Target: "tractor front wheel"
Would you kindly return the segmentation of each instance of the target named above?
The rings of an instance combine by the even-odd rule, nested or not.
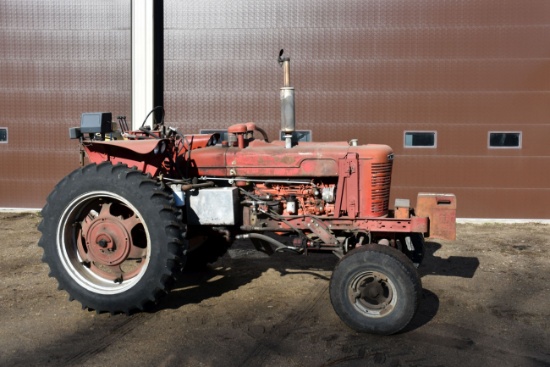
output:
[[[58,184],[48,198],[42,213],[43,219],[39,227],[42,233],[39,244],[44,250],[43,260],[50,266],[50,276],[56,277],[60,288],[67,291],[71,299],[76,299],[85,307],[99,311],[129,313],[135,310],[142,310],[168,291],[182,256],[183,244],[182,240],[183,226],[177,222],[177,212],[172,206],[172,198],[157,182],[136,169],[131,169],[124,165],[113,165],[109,163],[94,164],[75,170]]]
[[[391,247],[374,244],[370,244],[355,249],[351,251],[339,261],[333,273],[330,283],[330,295],[332,304],[337,314],[348,326],[357,331],[386,335],[395,333],[407,326],[416,312],[422,289],[420,277],[411,261],[401,252]]]

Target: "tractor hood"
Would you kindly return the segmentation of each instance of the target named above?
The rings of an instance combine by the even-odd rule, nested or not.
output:
[[[360,160],[369,160],[373,163],[385,163],[394,158],[391,148],[385,145],[371,145],[351,146],[346,142],[336,142],[324,143],[320,142],[310,143],[301,142],[290,149],[285,148],[285,143],[277,141],[269,143],[259,140],[253,140],[246,148],[216,146],[193,150],[191,154],[192,167],[196,167],[196,174],[200,176],[209,176],[236,177],[240,176],[253,177],[333,177],[338,176],[338,169],[339,161],[346,158],[350,153]]]

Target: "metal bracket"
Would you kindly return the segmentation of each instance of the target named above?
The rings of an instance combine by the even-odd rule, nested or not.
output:
[[[330,245],[338,245],[338,241],[336,237],[332,233],[332,232],[326,223],[312,216],[308,216],[306,219],[307,227],[322,240],[325,244]]]

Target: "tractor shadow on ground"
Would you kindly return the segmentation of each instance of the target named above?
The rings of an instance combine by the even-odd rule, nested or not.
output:
[[[437,251],[443,247],[440,243],[430,241],[425,243],[425,254],[424,259],[418,270],[421,277],[430,276],[450,276],[470,279],[474,277],[476,271],[479,267],[480,263],[478,258],[474,257],[451,256],[448,258],[444,258],[436,256]],[[419,328],[428,323],[437,315],[440,304],[439,297],[430,290],[423,288],[422,296],[417,313],[409,325],[399,333],[401,334],[409,332]]]
[[[425,288],[423,288],[422,293],[422,297],[420,301],[418,309],[414,317],[408,325],[402,330],[397,334],[404,334],[415,330],[429,323],[437,314],[439,309],[440,303],[439,298],[436,294]]]
[[[276,253],[270,256],[254,251],[251,244],[241,243],[233,246],[228,253],[216,262],[199,271],[184,271],[179,278],[170,294],[161,300],[157,306],[149,311],[153,312],[164,309],[177,309],[189,304],[198,304],[205,300],[218,297],[235,290],[261,277],[268,269],[272,269],[284,276],[291,274],[305,274],[325,280],[328,286],[331,277],[325,273],[332,271],[338,261],[337,257],[328,253],[312,253],[306,256],[289,253]],[[452,276],[466,278],[472,278],[479,266],[479,260],[474,257],[466,257],[452,256],[448,258],[442,258],[435,255],[442,245],[436,242],[426,242],[424,261],[418,270],[421,277],[428,276]],[[428,323],[437,315],[440,304],[438,296],[424,287],[418,311],[411,322],[400,334],[409,332],[419,328]]]
[[[474,257],[451,256],[447,258],[442,258],[435,255],[437,251],[442,248],[441,243],[429,241],[425,243],[425,255],[423,263],[418,269],[422,278],[427,275],[444,276],[451,276],[465,278],[473,278],[480,264],[479,259]]]
[[[214,298],[239,288],[262,276],[267,270],[272,269],[284,276],[292,274],[305,274],[327,281],[327,286],[331,276],[327,277],[326,272],[333,270],[338,260],[337,256],[327,253],[312,253],[307,256],[284,252],[276,253],[270,256],[254,250],[251,243],[245,250],[242,244],[236,244],[221,259],[199,271],[184,271],[178,278],[171,292],[165,297],[150,311],[154,312],[161,309],[177,309],[188,304],[197,304],[207,299]]]

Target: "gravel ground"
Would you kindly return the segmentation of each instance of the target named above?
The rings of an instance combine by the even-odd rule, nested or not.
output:
[[[42,250],[37,246],[39,215],[26,213],[0,213],[1,244],[0,249],[0,366],[13,366],[280,366],[550,366],[550,226],[542,224],[459,224],[457,241],[427,242],[428,255],[419,270],[422,277],[423,297],[419,311],[407,329],[397,335],[383,337],[356,333],[342,323],[331,308],[328,292],[329,279],[337,258],[327,254],[304,256],[282,253],[267,257],[253,251],[247,242],[236,243],[229,253],[205,271],[188,274],[153,311],[130,316],[102,314],[82,310],[78,302],[69,302],[66,293],[57,291],[57,282],[48,276],[48,267],[41,262]]]

